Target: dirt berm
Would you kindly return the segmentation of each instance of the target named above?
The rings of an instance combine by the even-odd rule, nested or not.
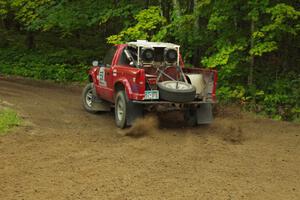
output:
[[[13,78],[2,78],[0,80],[0,98],[3,105],[12,107],[23,117],[23,125],[15,129],[10,133],[0,137],[0,200],[7,200],[23,199],[27,200],[100,199],[235,199],[271,199],[296,200],[300,199],[300,125],[286,122],[278,122],[242,113],[235,109],[227,109],[220,111],[212,125],[193,128],[184,127],[184,123],[177,113],[164,114],[158,117],[149,114],[144,120],[140,120],[130,129],[121,131],[115,127],[113,113],[106,113],[93,115],[85,112],[82,108],[80,99],[81,91],[81,86],[66,86],[52,83]]]

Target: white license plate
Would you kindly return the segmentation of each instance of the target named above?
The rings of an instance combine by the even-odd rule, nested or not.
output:
[[[159,91],[157,90],[146,90],[145,93],[145,98],[143,99],[148,100],[152,100],[159,99]]]

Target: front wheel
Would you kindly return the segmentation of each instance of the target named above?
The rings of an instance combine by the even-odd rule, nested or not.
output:
[[[92,113],[96,113],[96,111],[94,111],[92,105],[93,107],[93,83],[90,83],[86,85],[82,93],[82,101],[84,109],[88,112]]]

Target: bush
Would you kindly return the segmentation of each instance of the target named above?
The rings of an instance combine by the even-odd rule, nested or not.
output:
[[[243,106],[246,109],[272,118],[277,120],[300,121],[300,87],[299,89],[300,81],[300,77],[289,76],[291,78],[283,78],[273,81],[265,79],[264,84],[259,84],[265,86],[259,88],[240,85],[234,86],[234,83],[231,87],[227,86],[222,86],[217,90],[217,94],[218,98],[221,103],[231,103],[236,102]]]
[[[29,77],[36,79],[49,80],[53,80],[61,82],[70,81],[83,81],[87,79],[87,71],[89,67],[87,60],[92,60],[88,54],[89,53],[81,53],[75,50],[64,50],[53,52],[48,52],[48,53],[36,51],[27,51],[29,53],[24,53],[25,51],[18,50],[14,49],[0,49],[0,74],[16,75],[20,76]]]

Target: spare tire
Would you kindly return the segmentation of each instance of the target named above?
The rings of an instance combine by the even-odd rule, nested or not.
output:
[[[165,81],[157,83],[159,90],[161,100],[162,99],[168,101],[179,103],[189,102],[194,100],[195,99],[196,91],[195,87],[193,85],[180,81]]]

